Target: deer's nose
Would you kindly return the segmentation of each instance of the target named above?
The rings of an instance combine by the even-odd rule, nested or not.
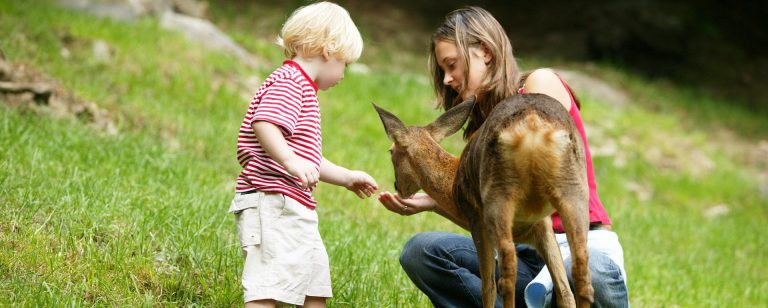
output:
[[[398,191],[398,187],[396,179],[394,183],[395,189],[397,191]]]

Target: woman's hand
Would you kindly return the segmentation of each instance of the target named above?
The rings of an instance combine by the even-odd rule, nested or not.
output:
[[[423,193],[418,193],[407,199],[403,199],[399,195],[388,192],[382,192],[379,196],[378,200],[384,205],[384,207],[393,212],[402,215],[410,215],[425,211],[430,211],[434,210],[437,204],[431,197]]]

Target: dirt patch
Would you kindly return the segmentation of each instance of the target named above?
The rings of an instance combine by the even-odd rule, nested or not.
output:
[[[93,126],[99,130],[112,135],[117,134],[117,129],[111,116],[104,110],[97,107],[94,103],[82,100],[69,90],[63,87],[60,82],[47,76],[28,65],[8,63],[0,50],[0,102],[12,107],[50,115],[61,118],[74,118]]]
[[[733,132],[725,129],[721,129],[712,134],[713,136],[722,151],[736,162],[740,163],[748,167],[748,172],[756,178],[758,186],[759,197],[764,200],[768,200],[768,140],[745,140]]]

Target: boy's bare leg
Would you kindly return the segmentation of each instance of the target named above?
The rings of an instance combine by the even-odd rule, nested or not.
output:
[[[275,300],[271,299],[262,299],[264,300],[260,300],[250,301],[245,303],[245,308],[273,308],[277,306]]]
[[[307,296],[306,298],[305,296],[305,301],[303,307],[306,308],[322,308],[326,307],[325,303],[327,298],[323,297],[313,297]]]

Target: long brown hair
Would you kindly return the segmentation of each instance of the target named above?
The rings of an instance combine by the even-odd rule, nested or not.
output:
[[[487,11],[478,7],[466,7],[453,11],[447,15],[442,25],[437,28],[431,39],[429,66],[433,74],[433,83],[439,106],[447,110],[460,103],[462,99],[459,94],[449,86],[443,84],[444,74],[443,70],[439,67],[435,52],[437,42],[444,41],[455,43],[464,62],[465,72],[464,79],[467,83],[469,68],[469,47],[485,46],[492,55],[492,59],[488,64],[488,72],[482,84],[477,92],[477,104],[471,115],[464,133],[464,139],[468,139],[482,124],[498,102],[516,93],[520,80],[521,74],[513,54],[511,43],[503,28],[495,18]]]

